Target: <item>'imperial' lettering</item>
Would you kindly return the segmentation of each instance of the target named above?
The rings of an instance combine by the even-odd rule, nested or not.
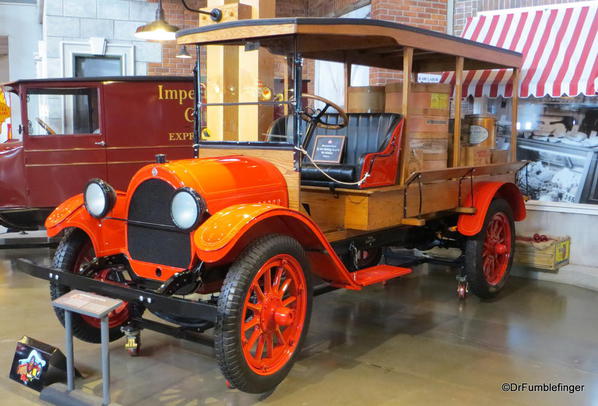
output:
[[[162,85],[158,85],[158,100],[178,100],[179,104],[183,104],[183,101],[188,100],[194,100],[194,90],[178,89],[167,89]]]

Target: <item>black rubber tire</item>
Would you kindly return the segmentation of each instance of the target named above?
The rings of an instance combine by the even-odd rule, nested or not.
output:
[[[225,279],[218,302],[217,321],[215,327],[215,352],[221,370],[226,379],[234,387],[242,391],[250,393],[263,393],[273,390],[288,374],[301,350],[302,345],[308,330],[311,313],[312,299],[312,283],[309,270],[309,263],[302,247],[295,239],[284,235],[272,234],[263,237],[255,241],[246,248],[232,265]],[[274,374],[266,376],[255,374],[247,364],[244,357],[240,340],[240,328],[244,301],[253,279],[264,263],[273,256],[284,253],[291,255],[298,261],[303,269],[307,287],[307,307],[303,330],[298,344],[294,353],[284,366]]]
[[[467,278],[469,290],[479,297],[485,299],[493,298],[503,289],[509,277],[515,252],[515,228],[512,209],[508,202],[501,198],[495,198],[491,203],[488,209],[483,226],[480,232],[474,236],[467,239],[465,246],[465,271]],[[489,284],[484,275],[482,265],[482,257],[483,245],[486,233],[487,226],[490,220],[498,212],[504,213],[507,217],[510,223],[511,235],[511,253],[506,271],[503,277],[497,284],[493,285]]]
[[[85,243],[89,241],[89,237],[82,231],[78,229],[71,229],[66,231],[55,253],[53,261],[53,267],[68,272],[73,272],[73,268],[79,252]],[[74,336],[83,341],[91,343],[101,343],[101,334],[100,329],[89,324],[77,314],[72,313],[72,327]],[[53,300],[69,292],[71,288],[54,282],[50,282],[50,293]],[[122,337],[124,333],[120,329],[120,325],[109,329],[109,335],[110,341],[114,341]],[[129,314],[141,314],[143,310],[140,307],[129,304]],[[58,308],[54,308],[57,317],[64,327],[64,311]]]

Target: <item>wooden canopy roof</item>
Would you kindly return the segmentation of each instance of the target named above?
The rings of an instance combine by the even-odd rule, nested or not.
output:
[[[414,47],[413,72],[430,72],[451,71],[455,69],[455,56],[465,57],[464,68],[469,70],[503,68],[520,68],[523,59],[520,53],[437,32],[380,20],[339,18],[306,18],[300,17],[232,21],[179,31],[177,35],[177,43],[182,44],[213,45],[245,45],[256,41],[276,54],[288,54],[293,51],[290,40],[296,40],[297,49],[305,58],[309,58],[348,63],[400,70],[402,66],[403,47]]]

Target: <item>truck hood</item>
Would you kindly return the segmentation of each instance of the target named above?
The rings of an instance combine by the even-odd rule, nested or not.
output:
[[[259,158],[240,155],[232,155],[223,157],[191,159],[175,161],[163,164],[151,164],[139,170],[132,180],[127,191],[127,196],[132,196],[136,188],[144,181],[157,178],[167,182],[176,189],[183,187],[190,187],[200,194],[206,202],[210,213],[214,213],[236,204],[251,203],[262,203],[273,204],[288,207],[288,194],[287,185],[284,177],[274,164]]]

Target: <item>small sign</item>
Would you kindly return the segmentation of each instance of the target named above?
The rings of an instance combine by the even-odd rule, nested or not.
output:
[[[17,342],[15,353],[10,369],[9,378],[21,384],[37,391],[41,391],[44,387],[56,382],[63,381],[65,376],[66,359],[60,350],[55,347],[27,336],[25,336]]]
[[[110,298],[91,293],[78,290],[73,290],[60,297],[52,302],[55,307],[92,317],[98,318],[102,318],[106,316],[111,312],[123,304],[122,300]]]
[[[315,140],[314,149],[312,154],[314,162],[323,163],[340,163],[346,137],[339,135],[318,135]]]

